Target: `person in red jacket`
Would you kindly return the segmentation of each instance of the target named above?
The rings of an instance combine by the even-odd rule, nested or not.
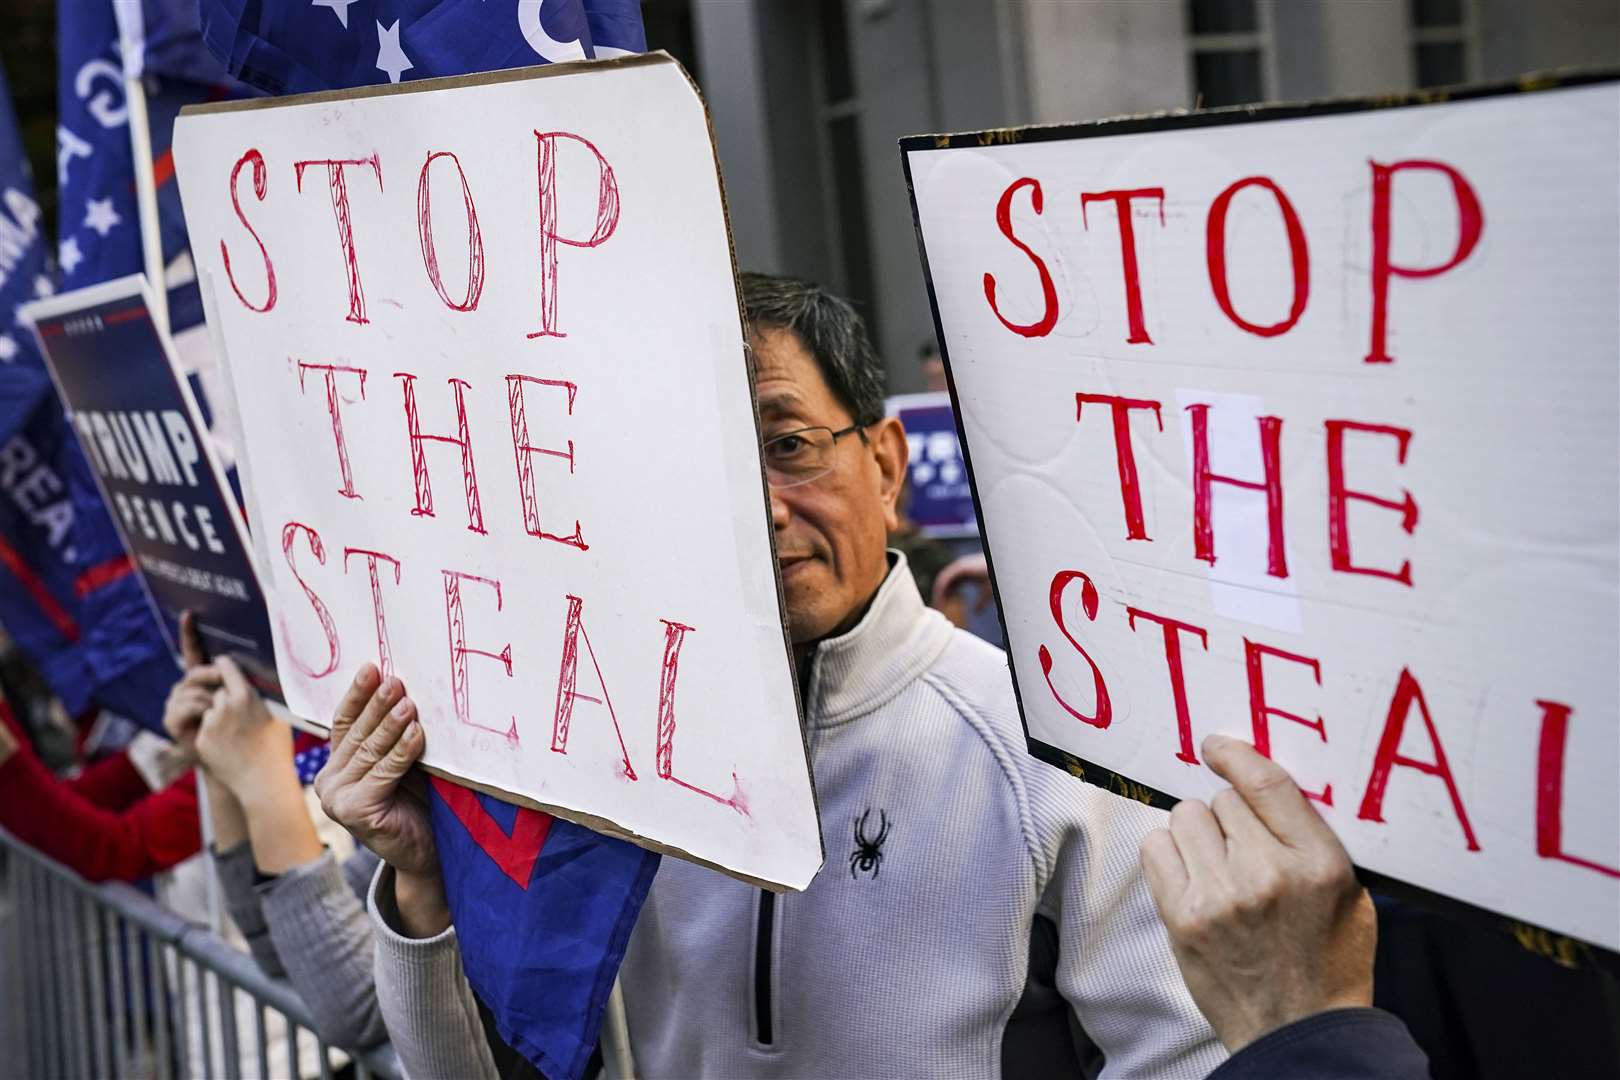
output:
[[[149,877],[197,853],[202,845],[195,773],[189,769],[164,789],[153,793],[123,752],[91,764],[73,779],[62,779],[53,774],[36,755],[9,702],[0,697],[0,826],[19,840],[94,882],[113,880],[130,882]],[[182,681],[174,693],[192,690]],[[199,699],[207,703],[211,689]]]

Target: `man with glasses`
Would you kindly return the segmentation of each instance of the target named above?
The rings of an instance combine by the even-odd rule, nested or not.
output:
[[[900,555],[884,550],[905,473],[908,447],[900,421],[884,415],[884,370],[850,304],[805,281],[743,275],[772,514],[828,862],[803,894],[778,896],[680,860],[664,859],[630,942],[621,972],[634,1057],[645,1076],[900,1076],[1086,1075],[1204,1077],[1226,1054],[1189,995],[1139,868],[1141,842],[1167,815],[1078,782],[1027,755],[1005,656],[925,606]],[[405,725],[385,719],[404,693],[369,670],[356,680],[333,726],[368,735],[364,754],[333,754],[348,764],[317,782],[328,812],[388,862],[373,885],[379,999],[406,1070],[413,1076],[494,1076],[494,1056],[466,1019],[478,1013],[461,970],[430,835],[420,808],[397,796],[399,779],[421,742],[389,757]]]

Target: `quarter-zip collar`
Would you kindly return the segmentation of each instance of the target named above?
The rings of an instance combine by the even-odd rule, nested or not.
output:
[[[891,568],[863,618],[849,632],[820,642],[814,651],[807,723],[812,728],[823,728],[845,723],[876,710],[903,691],[936,661],[950,640],[953,628],[947,618],[925,606],[902,553],[890,550]]]

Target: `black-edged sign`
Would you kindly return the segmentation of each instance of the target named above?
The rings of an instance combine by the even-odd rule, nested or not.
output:
[[[232,655],[263,694],[282,701],[266,604],[252,561],[241,510],[217,457],[188,380],[178,366],[171,343],[153,322],[145,278],[134,275],[28,304],[23,315],[31,321],[60,396],[172,646],[177,645],[179,612],[193,610],[204,645],[212,655]]]
[[[1221,782],[1201,763],[1200,739],[1216,731],[1244,738],[1289,768],[1365,872],[1610,950],[1620,947],[1620,705],[1614,687],[1620,623],[1620,83],[1611,75],[1446,95],[1213,112],[903,140],[902,147],[938,331],[948,365],[1031,752],[1120,793],[1155,803],[1212,795]]]

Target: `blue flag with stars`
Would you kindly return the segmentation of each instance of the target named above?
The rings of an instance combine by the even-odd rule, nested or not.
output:
[[[178,673],[76,439],[70,430],[30,333],[17,319],[20,305],[52,293],[41,219],[3,73],[0,68],[0,624],[37,667],[71,714],[98,703],[159,731],[163,701]],[[119,207],[98,201],[95,207],[62,205],[65,222],[97,239],[123,224]],[[118,75],[92,64],[81,80],[88,100],[119,87]],[[112,121],[123,99],[120,91],[88,107]],[[84,270],[85,255],[74,246],[75,269]],[[68,77],[71,85],[85,69],[82,63]],[[59,138],[59,150],[78,145]]]
[[[200,0],[203,38],[232,75],[276,95],[462,74],[572,60],[597,59],[644,51],[646,47],[638,0],[521,0],[492,3],[481,0]]]

